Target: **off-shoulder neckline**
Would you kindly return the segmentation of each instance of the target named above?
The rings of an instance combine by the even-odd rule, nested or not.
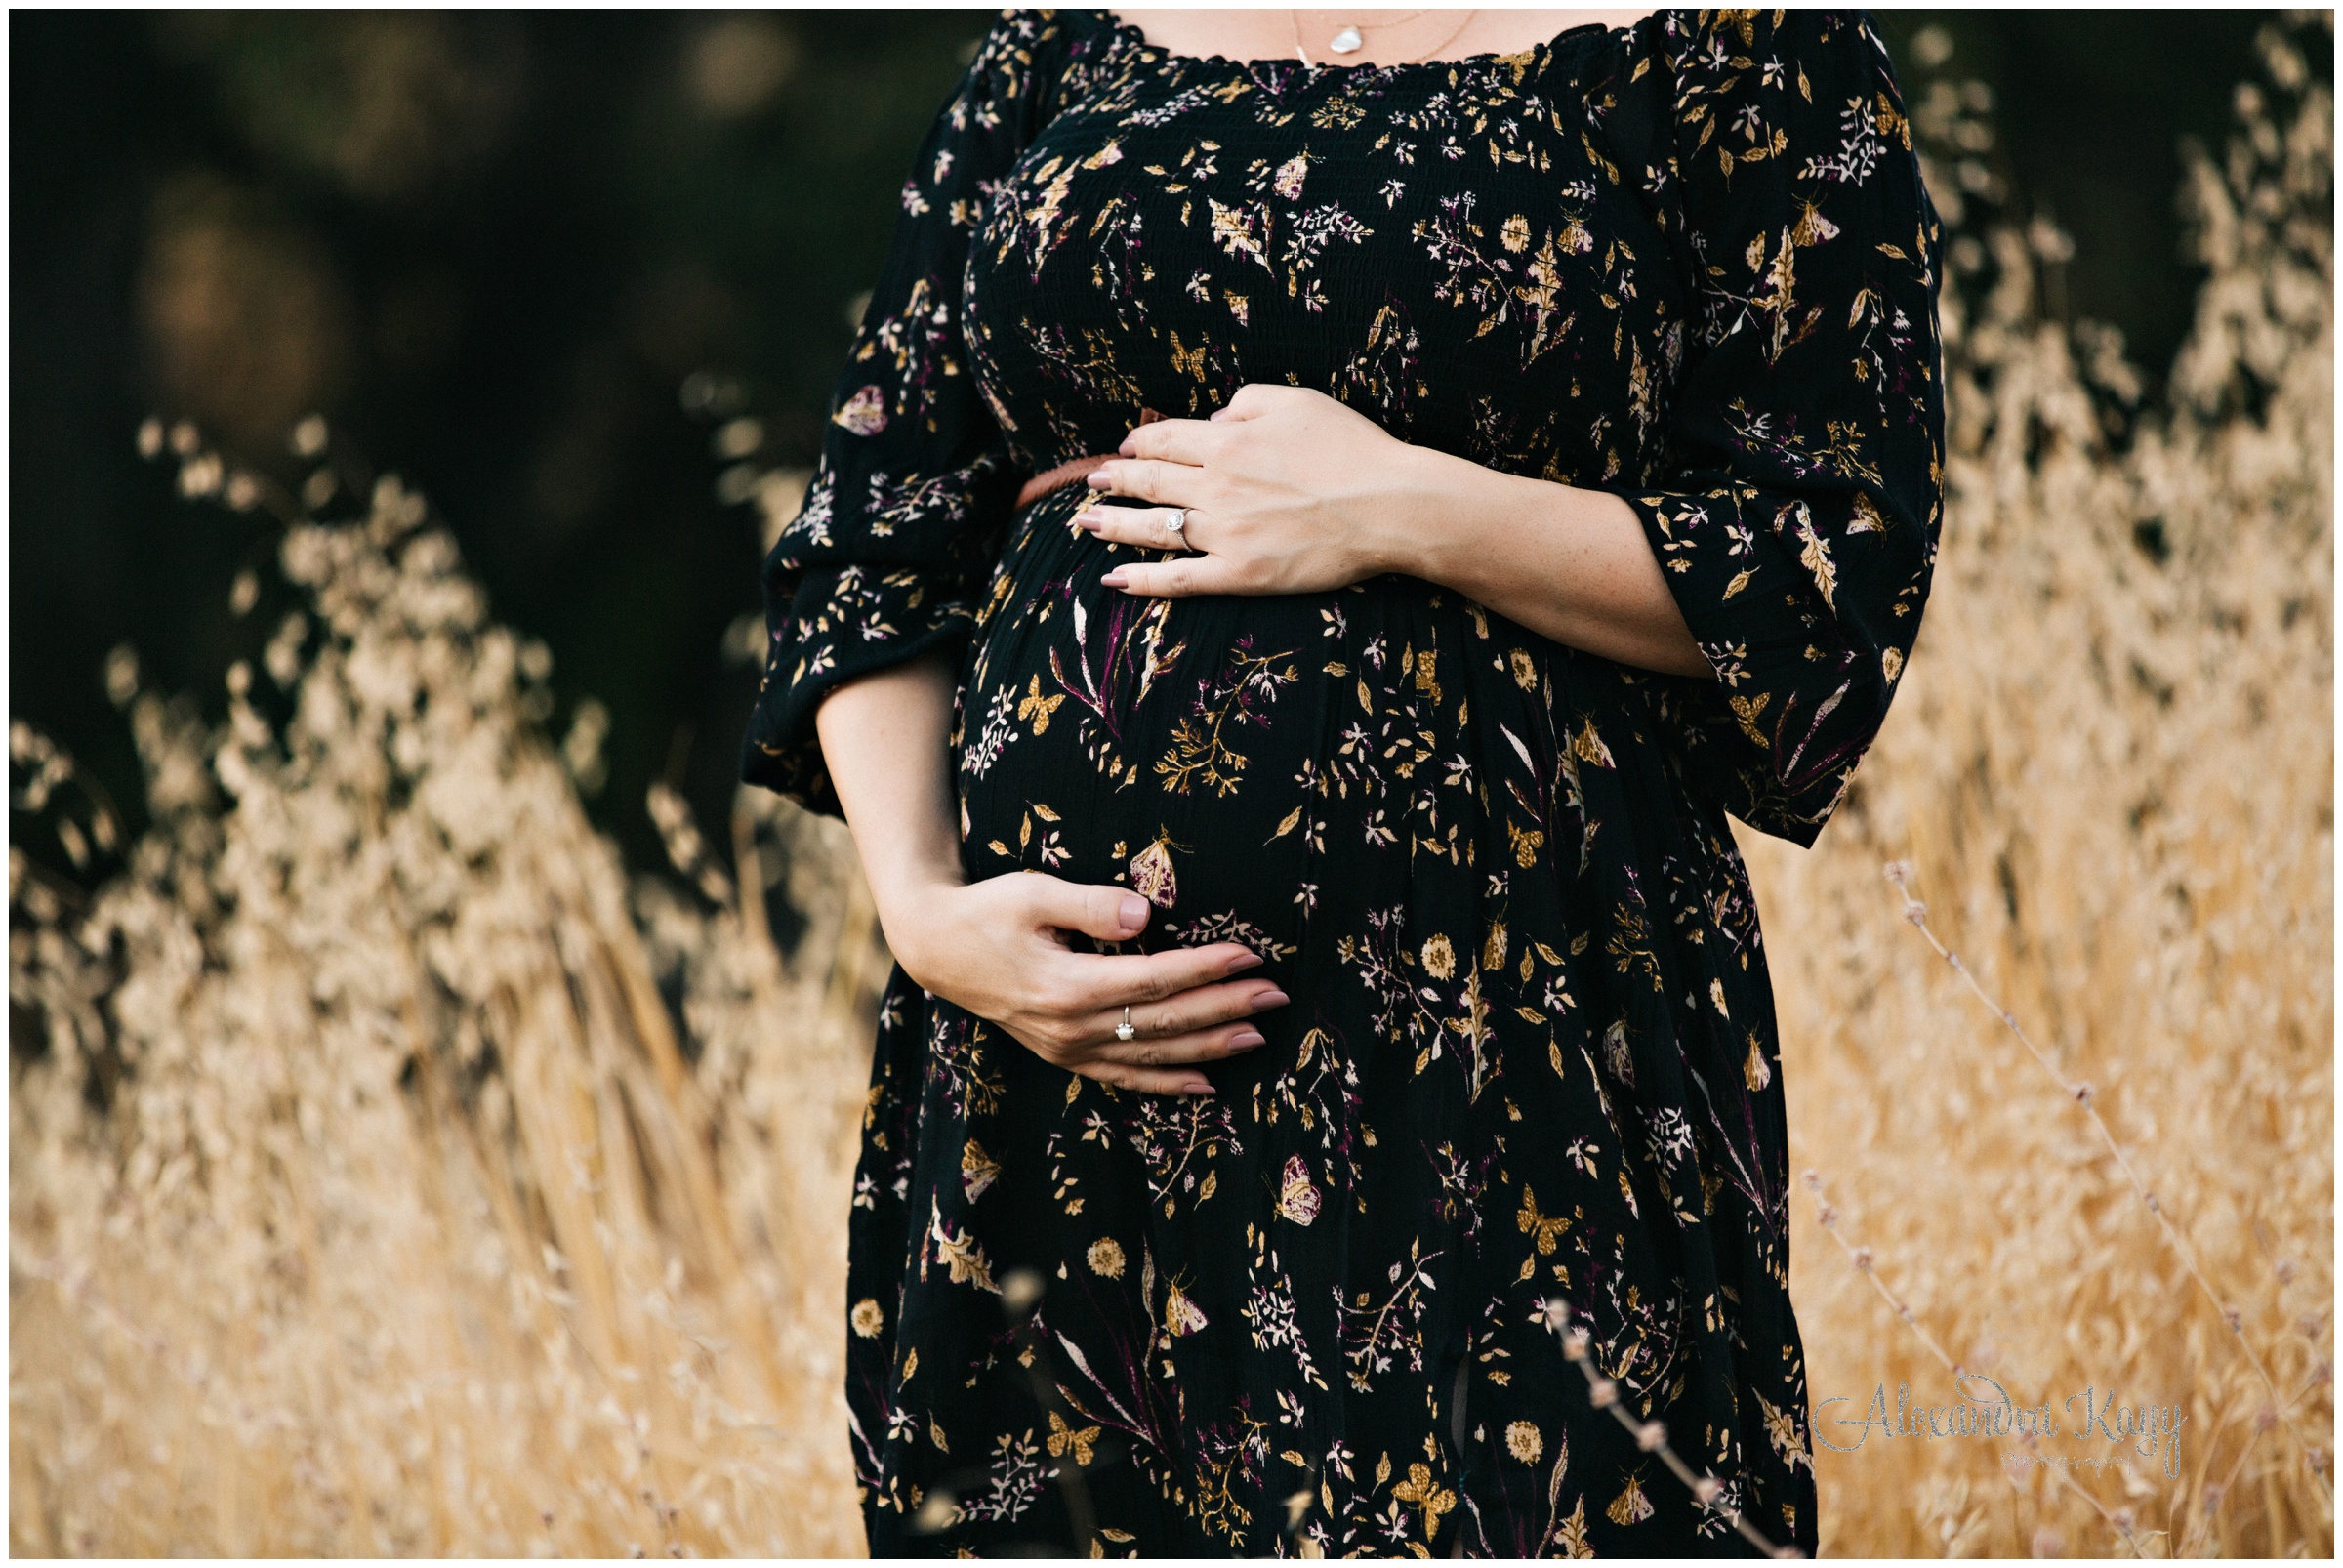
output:
[[[1239,59],[1220,54],[1199,55],[1171,50],[1150,41],[1142,30],[1110,9],[1093,8],[1089,12],[1116,40],[1154,62],[1250,71],[1266,66],[1305,69],[1313,73],[1371,75],[1485,66],[1506,62],[1530,61],[1534,74],[1574,42],[1628,37],[1668,13],[1659,8],[1624,25],[1613,27],[1597,22],[1582,23],[1525,49],[1501,52],[1488,51],[1470,55],[1415,62],[1343,63],[1329,62],[1307,62],[1281,56]]]

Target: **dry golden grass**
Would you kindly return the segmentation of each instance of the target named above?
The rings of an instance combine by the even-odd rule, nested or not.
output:
[[[283,564],[308,605],[232,683],[231,722],[218,735],[138,683],[127,652],[108,673],[147,759],[156,826],[89,905],[11,854],[11,1548],[24,1553],[850,1553],[859,1550],[842,1391],[844,1201],[882,955],[842,830],[750,791],[716,857],[671,796],[652,800],[681,880],[628,877],[578,805],[593,733],[547,741],[544,654],[496,625],[419,501],[386,482],[358,522],[292,521]],[[1922,1405],[1957,1398],[1930,1344],[2074,1428],[2080,1392],[2184,1412],[2177,1469],[2012,1470],[2015,1439],[1883,1437],[1820,1459],[1826,1550],[1886,1554],[2329,1552],[2331,1425],[2331,333],[2326,96],[2311,88],[2250,115],[2229,166],[2196,181],[2209,282],[2170,419],[2111,453],[2066,334],[2035,324],[2023,240],[1981,223],[2003,282],[1977,309],[1952,309],[1954,447],[1937,585],[1904,694],[1847,806],[1814,852],[1747,840],[1778,982],[1796,1161],[1819,1175],[1862,1269],[1799,1203],[1795,1291],[1826,1435],[1904,1382]],[[1904,862],[1930,925],[2094,1105],[2202,1264],[2201,1290],[2076,1104],[1907,921],[1887,861]],[[11,731],[20,804],[82,857],[112,820],[35,732]],[[780,878],[811,927],[787,961],[774,951],[755,889]],[[191,439],[179,452],[190,491],[259,494]],[[2059,1436],[2039,1456],[2112,1458],[2116,1444]],[[2152,518],[2170,556],[2153,562],[2134,534]]]

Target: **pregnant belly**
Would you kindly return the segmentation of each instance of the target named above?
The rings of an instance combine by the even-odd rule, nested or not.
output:
[[[1320,896],[1338,887],[1344,901],[1397,892],[1425,852],[1459,870],[1472,863],[1479,838],[1534,846],[1551,835],[1554,803],[1513,788],[1498,815],[1521,818],[1510,830],[1488,820],[1484,783],[1539,756],[1553,778],[1546,660],[1572,658],[1421,580],[1387,575],[1335,593],[1149,600],[1099,586],[1100,574],[1138,555],[1069,526],[1084,497],[1069,491],[1035,505],[1010,547],[965,671],[959,773],[966,872],[977,879],[1020,869],[1133,887],[1157,905],[1143,947],[1240,940],[1279,967],[1298,953]]]
[[[1066,521],[1087,497],[1077,489],[1037,503],[1006,558],[965,676],[959,772],[966,867],[972,878],[1030,868],[1083,883],[1119,883],[1145,894],[1158,909],[1142,945],[1151,949],[1234,938],[1276,962],[1295,953],[1308,910],[1308,779],[1322,754],[1329,663],[1339,665],[1328,611],[1336,595],[1147,601],[1099,585],[1099,575],[1139,553],[1100,542]]]

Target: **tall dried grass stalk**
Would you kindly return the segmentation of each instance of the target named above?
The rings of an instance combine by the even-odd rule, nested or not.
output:
[[[674,797],[651,800],[680,880],[628,875],[578,805],[596,726],[550,741],[544,652],[498,626],[419,500],[385,482],[360,518],[291,517],[281,560],[299,600],[216,728],[139,684],[127,652],[108,670],[146,763],[154,827],[129,846],[55,747],[12,730],[20,831],[54,831],[75,861],[119,850],[122,868],[88,901],[11,852],[11,1547],[77,1553],[805,1553],[858,1549],[842,1390],[843,1228],[881,952],[843,835],[759,794],[740,800],[726,868]],[[1838,821],[1812,853],[1747,840],[1771,942],[1799,1163],[1826,1171],[1867,1241],[1857,1269],[1799,1217],[1795,1282],[1817,1401],[1910,1382],[1921,1404],[1953,1401],[1952,1363],[2052,1407],[2084,1389],[2185,1411],[2181,1472],[2013,1470],[2008,1441],[1873,1436],[1853,1454],[1819,1450],[1826,1551],[1881,1553],[2327,1552],[2331,1429],[2331,265],[2328,99],[2273,34],[2269,91],[2246,99],[2228,158],[2190,177],[2207,282],[2169,415],[2110,442],[2103,417],[2130,394],[2113,345],[2043,321],[2033,289],[2057,237],[1959,210],[1991,178],[1935,168],[1963,276],[1995,279],[1983,298],[1948,298],[1953,435],[1937,584],[1903,697]],[[1949,940],[2093,1099],[2240,1325],[2210,1311],[2089,1129],[1906,935],[1878,868],[1907,861]],[[168,442],[188,492],[255,506],[272,494],[185,431]],[[764,925],[773,883],[809,924],[785,960]],[[1913,119],[1944,147],[1965,102],[1931,92]],[[2263,1358],[2304,1448],[2235,1342]],[[2044,1453],[2110,1452],[2070,1432],[2035,1444]]]

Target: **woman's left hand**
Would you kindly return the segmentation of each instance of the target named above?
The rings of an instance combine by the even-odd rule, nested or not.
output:
[[[1140,596],[1276,595],[1334,590],[1380,573],[1408,569],[1403,552],[1411,521],[1436,491],[1425,469],[1442,455],[1397,440],[1374,422],[1316,390],[1249,383],[1209,419],[1166,419],[1138,427],[1087,481],[1095,491],[1148,502],[1146,507],[1091,506],[1075,522],[1110,542],[1185,553],[1171,560],[1122,563],[1103,576],[1102,583]],[[1167,528],[1175,508],[1187,515],[1179,534]]]

